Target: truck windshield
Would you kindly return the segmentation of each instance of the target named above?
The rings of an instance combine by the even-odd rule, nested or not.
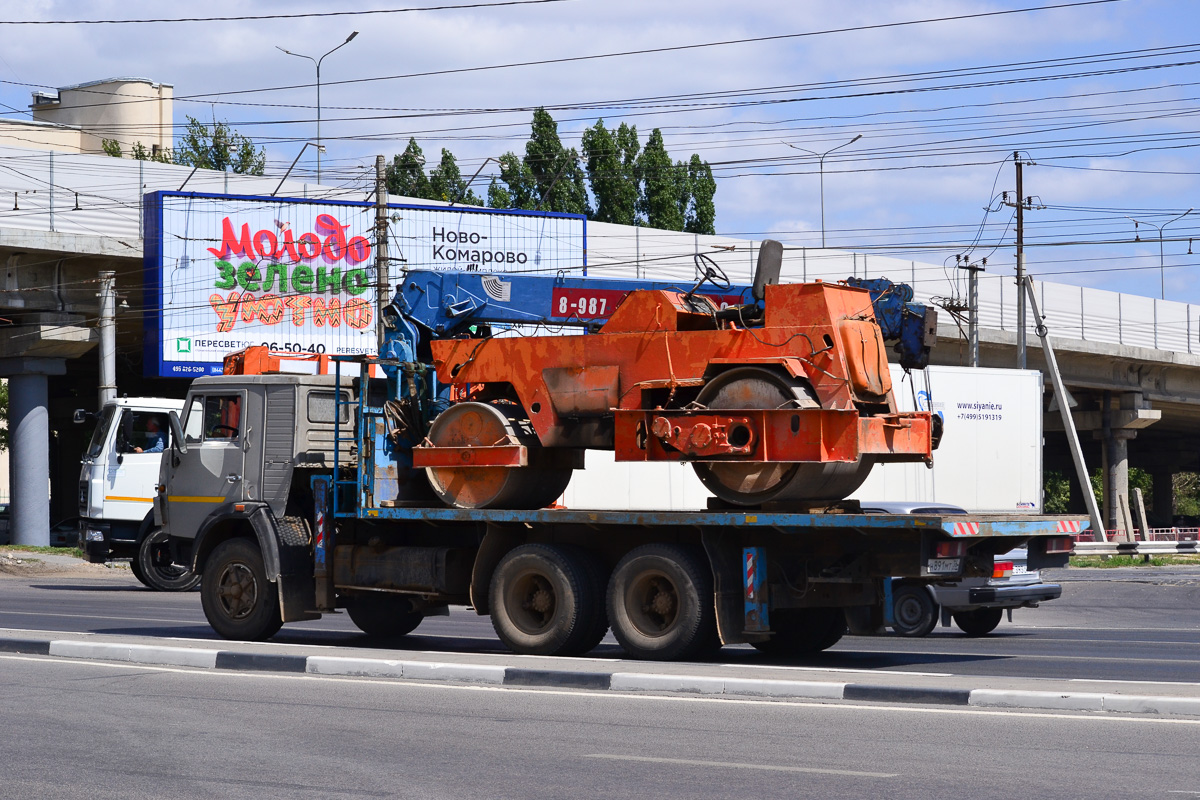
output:
[[[111,425],[115,417],[117,409],[115,405],[107,405],[103,408],[86,454],[89,459],[95,459],[101,455]]]

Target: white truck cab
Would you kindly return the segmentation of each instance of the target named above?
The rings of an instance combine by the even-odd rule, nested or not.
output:
[[[154,524],[153,503],[162,453],[170,450],[170,412],[182,410],[184,401],[170,398],[126,397],[107,403],[97,415],[97,426],[83,458],[79,485],[80,545],[89,560],[95,563],[128,558],[135,576],[148,587],[160,590],[182,590],[193,587],[197,579],[190,573],[170,564],[165,537]],[[88,416],[84,411],[76,411],[76,422],[83,422]]]

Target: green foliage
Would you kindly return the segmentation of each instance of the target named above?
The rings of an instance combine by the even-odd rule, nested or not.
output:
[[[265,171],[265,149],[256,149],[252,140],[234,131],[224,122],[215,122],[210,126],[188,115],[187,128],[174,152],[174,162],[177,164],[221,171],[231,171],[235,173],[262,176]]]
[[[637,161],[640,149],[636,128],[622,123],[614,134],[605,127],[602,119],[584,132],[581,145],[583,151],[587,174],[596,203],[592,219],[616,224],[633,225],[639,221],[637,208],[639,193],[637,173]]]
[[[1180,472],[1173,476],[1174,507],[1170,516],[1200,516],[1200,474],[1192,472]],[[1044,509],[1047,514],[1069,513],[1069,476],[1065,473],[1047,469],[1044,474]],[[1153,476],[1146,470],[1134,467],[1129,469],[1129,488],[1131,500],[1135,489],[1141,489],[1147,513],[1153,513]],[[1094,468],[1089,476],[1098,503],[1103,504],[1103,477],[1101,468]]]
[[[697,154],[693,154],[688,165],[688,172],[691,198],[684,229],[688,232],[711,235],[715,235],[715,207],[714,198],[716,191],[716,182],[709,164],[701,160]]]
[[[150,161],[161,163],[174,163],[170,149],[161,149],[156,151],[149,149],[139,141],[133,144],[130,151],[129,157],[135,160]],[[102,148],[106,155],[118,158],[124,157],[120,143],[116,140],[102,139]]]
[[[549,211],[589,215],[591,211],[578,152],[564,147],[558,135],[557,124],[542,107],[534,111],[531,134],[523,161],[523,168],[515,177],[526,183],[525,188],[534,195],[525,199],[533,201],[533,208]]]
[[[1131,556],[1071,556],[1070,561],[1070,567],[1109,569],[1119,567],[1133,567],[1179,565],[1193,565],[1200,564],[1200,556],[1172,555]]]
[[[421,199],[433,199],[429,180],[424,171],[425,158],[414,138],[410,138],[409,142],[402,154],[398,154],[393,157],[391,164],[385,166],[385,179],[388,193],[392,194]]]
[[[153,151],[149,150],[140,142],[135,142],[131,150],[131,158],[136,160],[151,161],[159,163],[173,163],[172,155],[170,150],[165,150]]]
[[[644,215],[649,226],[666,230],[683,231],[690,189],[687,167],[681,163],[673,163],[665,147],[661,131],[656,128],[652,132],[638,160],[638,170],[643,186],[639,209]]]
[[[694,153],[688,162],[673,162],[664,145],[662,132],[655,128],[643,150],[636,127],[623,123],[614,130],[606,128],[602,119],[583,132],[581,143],[583,159],[577,150],[565,146],[559,136],[556,122],[544,108],[534,110],[530,136],[523,157],[511,151],[498,158],[498,175],[491,179],[487,193],[487,205],[493,208],[552,211],[585,215],[592,220],[629,225],[646,224],[660,229],[715,234],[715,181],[710,166]],[[394,156],[388,168],[388,188],[391,193],[419,198],[481,204],[461,175],[453,155],[443,148],[441,163],[426,178],[420,148],[411,138],[403,154]]]
[[[462,177],[454,155],[448,150],[443,148],[440,163],[430,174],[429,179],[431,198],[444,201],[476,206],[482,206],[483,202],[470,188],[466,180]]]

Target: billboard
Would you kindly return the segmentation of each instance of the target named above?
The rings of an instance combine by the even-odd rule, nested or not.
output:
[[[225,354],[258,344],[286,352],[343,355],[376,353],[376,291],[375,210],[374,203],[155,191],[144,196],[145,374],[154,377],[191,377],[220,373]],[[389,271],[394,283],[404,268],[463,271],[586,274],[586,218],[576,215],[454,207],[389,204]]]

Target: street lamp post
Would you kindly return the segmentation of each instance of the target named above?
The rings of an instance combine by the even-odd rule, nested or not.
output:
[[[850,145],[862,138],[862,134],[858,134],[854,138],[823,153],[819,153],[795,146],[789,143],[783,142],[790,147],[819,157],[820,189],[821,222],[822,236],[822,249],[826,247],[825,232],[825,221],[823,179],[823,167],[826,156],[837,150]]]
[[[1150,222],[1138,220],[1134,218],[1125,216],[1135,223],[1135,232],[1139,224],[1144,224],[1156,229],[1159,235],[1158,237],[1160,246],[1160,297],[1165,300],[1165,271],[1163,242],[1164,234],[1164,229],[1169,225],[1189,215],[1194,209],[1190,207],[1187,211],[1159,225]]]
[[[316,70],[317,125],[316,135],[317,157],[317,169],[316,180],[319,185],[321,181],[321,153],[325,151],[321,145],[321,104],[320,93],[321,85],[320,74],[321,62],[329,55],[349,43],[358,35],[358,31],[353,31],[343,42],[318,58],[293,52],[279,46],[277,48],[286,54],[307,59],[314,63]]]

